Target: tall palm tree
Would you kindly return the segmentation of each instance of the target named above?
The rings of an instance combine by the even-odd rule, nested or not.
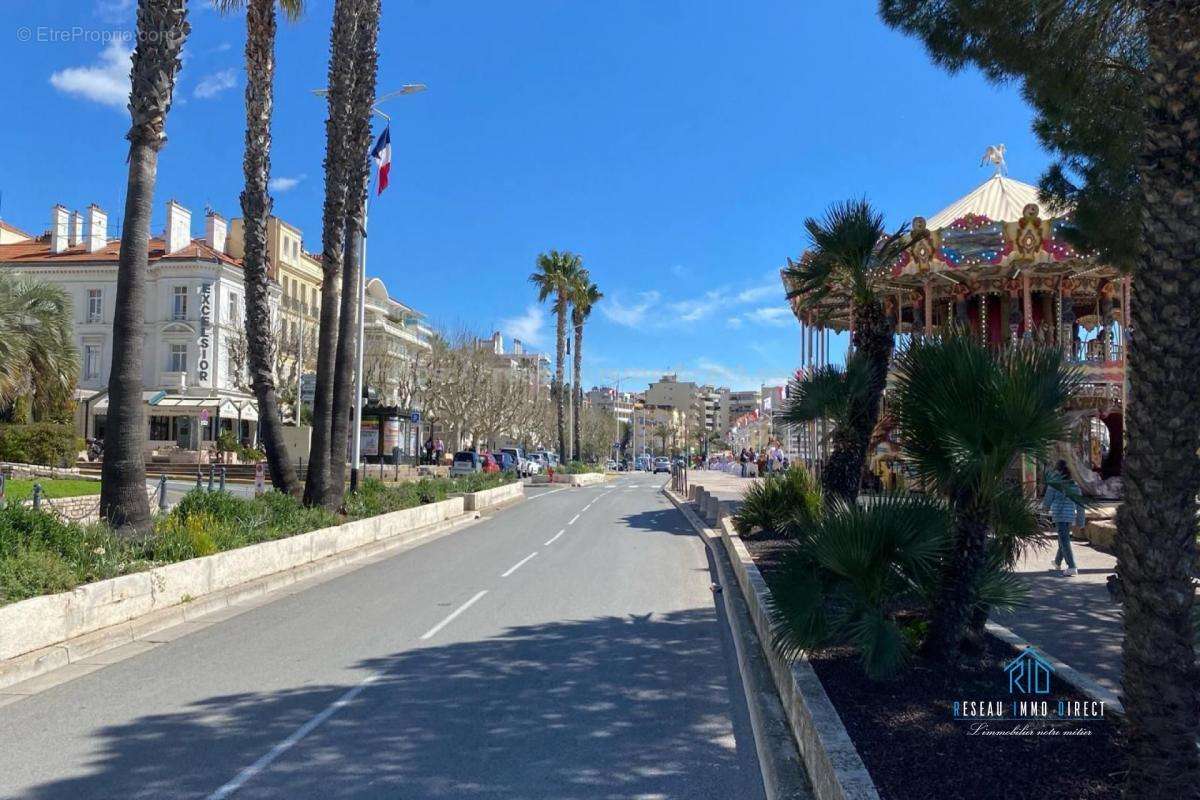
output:
[[[186,0],[138,0],[136,46],[132,55],[128,173],[113,324],[113,356],[108,387],[109,407],[105,434],[100,505],[100,515],[120,531],[149,532],[151,522],[145,482],[144,445],[147,436],[142,398],[144,337],[145,281],[148,264],[150,223],[159,152],[166,143],[165,124],[171,104],[183,46],[189,31]]]
[[[538,299],[541,303],[553,296],[556,315],[556,367],[552,388],[556,409],[559,454],[562,459],[568,458],[566,437],[565,410],[564,368],[567,335],[567,308],[573,285],[582,269],[582,259],[572,252],[552,250],[538,255],[535,272],[528,279],[538,288]]]
[[[346,452],[350,435],[351,410],[354,404],[354,377],[357,367],[355,356],[358,337],[358,303],[361,286],[360,266],[365,228],[366,195],[369,179],[368,155],[371,145],[371,124],[376,94],[377,64],[377,42],[381,9],[380,0],[363,0],[355,47],[355,77],[350,125],[348,164],[352,171],[348,178],[345,262],[342,273],[341,306],[335,363],[331,434],[331,467],[324,505],[333,508],[341,505],[345,489]]]
[[[335,0],[333,14],[328,76],[325,171],[325,192],[322,228],[322,277],[320,323],[313,406],[309,469],[305,480],[304,503],[310,506],[327,504],[331,478],[331,460],[344,459],[344,451],[332,454],[331,445],[334,398],[334,385],[340,310],[340,293],[346,241],[347,207],[349,184],[361,154],[350,153],[356,58],[357,30],[361,15],[363,0]]]
[[[1145,132],[1138,164],[1143,211],[1131,324],[1124,501],[1118,511],[1117,570],[1125,591],[1122,696],[1126,711],[1130,758],[1124,798],[1192,796],[1200,776],[1200,764],[1194,744],[1200,722],[1197,699],[1198,676],[1191,618],[1195,603],[1190,574],[1196,559],[1195,497],[1200,489],[1200,432],[1194,423],[1200,412],[1200,375],[1193,367],[1200,355],[1200,287],[1195,279],[1200,240],[1200,191],[1196,159],[1200,140],[1200,0],[1139,3],[1148,42],[1148,64],[1144,71]]]
[[[26,279],[0,275],[0,411],[20,404],[21,410],[17,421],[27,421],[61,412],[69,405],[78,373],[78,353],[73,340],[72,310],[69,295],[59,287]]]
[[[573,436],[574,450],[573,459],[577,461],[581,460],[581,429],[583,400],[582,379],[582,348],[584,325],[594,306],[603,296],[598,287],[590,278],[589,272],[585,269],[580,271],[572,288],[570,299],[572,310],[572,324],[574,332],[574,399]]]
[[[832,454],[853,451],[858,447],[859,431],[866,425],[869,408],[868,396],[872,389],[872,367],[860,350],[848,356],[845,368],[830,365],[811,370],[801,378],[792,381],[789,390],[789,399],[781,415],[782,421],[788,425],[801,425],[816,420],[824,420],[831,423],[832,430],[828,437],[832,442]],[[836,494],[827,500],[844,499],[844,495]],[[828,491],[828,483],[822,483]]]
[[[830,294],[849,298],[852,318],[852,342],[856,351],[862,354],[869,369],[868,391],[855,401],[862,403],[862,408],[854,412],[855,427],[839,437],[821,478],[829,500],[840,497],[850,503],[856,498],[871,434],[878,420],[880,403],[894,346],[892,321],[884,312],[882,279],[886,278],[891,264],[910,243],[903,226],[894,233],[887,234],[882,215],[863,198],[831,205],[823,219],[808,218],[805,223],[810,239],[810,248],[798,262],[789,261],[785,276],[793,288],[788,299],[798,298],[802,307],[815,311]]]
[[[936,337],[917,337],[896,357],[894,410],[900,445],[917,479],[929,490],[945,498],[954,517],[953,539],[934,605],[929,634],[923,647],[929,656],[946,662],[956,661],[972,610],[989,602],[979,593],[997,529],[1012,530],[1014,519],[1033,525],[1020,484],[1009,477],[1010,470],[1024,458],[1043,464],[1051,458],[1053,447],[1068,436],[1069,426],[1065,405],[1078,388],[1079,374],[1064,359],[1058,346],[1031,342],[1000,351],[991,350],[965,330],[953,330]]]
[[[293,495],[300,494],[300,485],[285,442],[274,373],[274,351],[276,346],[269,307],[270,278],[267,261],[267,228],[272,208],[272,199],[268,190],[270,174],[271,129],[275,70],[276,0],[219,0],[219,8],[225,14],[245,7],[247,29],[245,51],[247,80],[245,93],[246,125],[243,166],[245,186],[240,196],[244,229],[245,326],[247,341],[247,359],[252,387],[257,401],[259,434],[264,445],[272,483],[277,490]],[[303,12],[304,0],[278,0],[279,7],[289,20],[298,20]]]

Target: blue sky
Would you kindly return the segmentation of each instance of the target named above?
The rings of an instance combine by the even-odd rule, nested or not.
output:
[[[950,76],[931,66],[920,44],[883,27],[870,0],[760,0],[751,4],[705,0],[385,0],[381,36],[380,91],[422,81],[430,91],[392,101],[393,185],[371,206],[369,272],[383,278],[393,294],[449,329],[501,330],[552,350],[554,321],[526,281],[539,251],[555,248],[579,252],[606,296],[593,315],[585,342],[585,382],[636,387],[665,371],[743,389],[788,376],[799,360],[799,327],[786,311],[776,272],[786,258],[804,249],[803,220],[837,200],[866,194],[895,225],[933,213],[990,175],[977,164],[987,144],[1006,142],[1011,176],[1033,182],[1048,161],[1029,131],[1030,114],[1014,87],[994,87],[973,72]],[[47,228],[53,203],[79,209],[96,201],[118,222],[125,182],[127,63],[119,33],[133,28],[133,0],[6,0],[2,56],[10,118],[0,130],[2,218],[37,233]],[[173,197],[192,209],[197,236],[205,205],[236,217],[241,180],[243,22],[193,0],[192,29],[160,164],[154,231],[163,229],[163,203]],[[324,104],[309,91],[325,84],[332,0],[310,0],[304,21],[280,27],[273,157],[277,214],[303,229],[307,249],[320,250]]]

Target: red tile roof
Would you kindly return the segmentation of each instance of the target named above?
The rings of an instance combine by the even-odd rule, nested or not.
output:
[[[84,244],[73,246],[60,253],[51,252],[49,239],[43,238],[0,246],[0,263],[115,263],[119,260],[120,240],[111,240],[97,252],[89,252]],[[166,254],[166,241],[161,238],[150,238],[148,259],[152,262],[162,260],[191,260],[214,261],[232,266],[241,266],[241,261],[219,252],[208,246],[203,239],[194,239],[191,243],[175,253]]]

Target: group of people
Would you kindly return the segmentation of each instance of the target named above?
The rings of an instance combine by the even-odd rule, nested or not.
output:
[[[754,475],[763,475],[787,470],[789,466],[789,461],[782,448],[777,441],[772,441],[765,449],[757,453],[752,448],[744,447],[740,452],[738,458],[741,470],[741,477],[752,477],[751,467],[754,467]]]
[[[445,452],[445,447],[443,442],[440,437],[436,438],[431,437],[426,440],[424,445],[425,463],[430,464],[440,464]]]

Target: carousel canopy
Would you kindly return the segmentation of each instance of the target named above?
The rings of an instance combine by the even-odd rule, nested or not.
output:
[[[999,221],[1015,221],[1021,219],[1025,206],[1040,204],[1037,187],[1002,175],[996,174],[966,195],[947,206],[927,220],[927,227],[934,230],[950,226],[957,220],[972,215]]]

